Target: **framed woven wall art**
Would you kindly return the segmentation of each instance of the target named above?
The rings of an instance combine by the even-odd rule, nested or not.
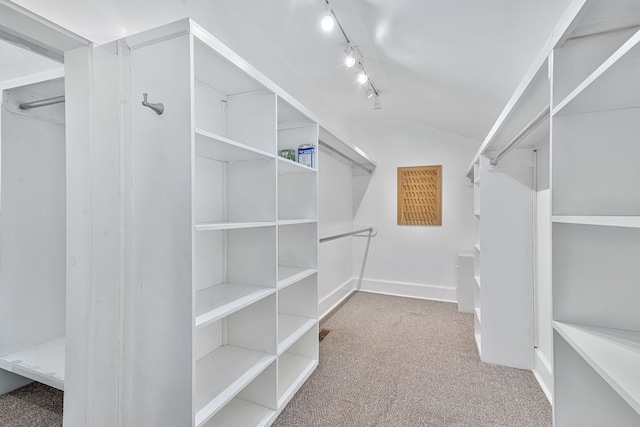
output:
[[[442,165],[434,166],[404,167],[398,167],[397,184],[397,221],[398,225],[442,225]]]

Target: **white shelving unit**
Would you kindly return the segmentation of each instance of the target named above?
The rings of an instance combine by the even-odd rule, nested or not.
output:
[[[637,137],[640,132],[640,93],[636,79],[640,57],[640,5],[635,2],[618,0],[605,5],[589,1],[573,25],[574,29],[565,43],[554,50],[552,127],[553,251],[553,293],[555,392],[554,421],[556,426],[583,425],[635,426],[640,424],[640,320],[638,308],[640,289],[635,283],[640,272],[640,188],[640,171],[635,161],[640,155]]]
[[[133,278],[141,288],[135,293],[131,311],[134,347],[128,356],[132,376],[127,386],[133,395],[146,397],[126,410],[125,418],[134,425],[175,426],[269,426],[318,364],[317,225],[317,169],[278,157],[278,150],[318,143],[318,125],[309,112],[191,20],[185,20],[124,39],[130,55],[131,95],[135,100],[141,93],[149,93],[149,102],[163,102],[166,111],[161,115],[137,104],[132,110]],[[171,396],[171,406],[164,403]]]
[[[64,103],[30,110],[21,110],[18,105],[65,94],[64,65],[0,41],[3,45],[0,51],[0,65],[6,65],[11,72],[0,66],[0,89],[2,93],[0,149],[1,153],[0,202],[2,209],[0,225],[0,321],[3,326],[0,330],[0,395],[33,381],[37,381],[64,391],[65,366],[66,270],[65,266],[66,230],[65,121]]]

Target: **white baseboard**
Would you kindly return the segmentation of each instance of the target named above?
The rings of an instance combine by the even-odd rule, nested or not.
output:
[[[319,318],[321,319],[348,297],[354,291],[355,281],[354,279],[350,279],[346,281],[346,282],[339,286],[326,296],[321,298],[319,302]]]
[[[533,370],[533,373],[540,386],[551,405],[553,405],[553,374],[551,364],[545,355],[537,347],[535,350],[535,366]]]
[[[436,286],[404,282],[399,282],[383,281],[368,279],[363,279],[358,288],[358,279],[354,279],[356,290],[398,296],[457,303],[457,291],[455,287],[450,287]]]

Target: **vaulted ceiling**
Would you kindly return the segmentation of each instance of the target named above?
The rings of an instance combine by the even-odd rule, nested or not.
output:
[[[355,79],[355,73],[343,66],[346,43],[339,30],[324,34],[319,25],[326,3],[322,0],[12,0],[17,3],[90,40],[100,43],[189,16],[201,23],[242,55],[247,54],[257,67],[294,95],[320,100],[333,115],[346,123],[399,119],[410,120],[453,133],[482,140],[499,114],[571,0],[330,0],[334,10],[347,35],[363,54],[365,66],[380,94],[382,108],[374,111],[372,99],[367,99]]]

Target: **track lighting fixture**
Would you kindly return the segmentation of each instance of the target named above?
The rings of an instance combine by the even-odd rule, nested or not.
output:
[[[377,109],[381,109],[381,103],[379,97],[380,96],[376,94],[374,98],[374,103],[373,108],[377,110]]]
[[[326,11],[321,21],[321,26],[324,31],[330,31],[337,25],[347,44],[345,60],[345,67],[352,68],[357,65],[358,72],[357,81],[361,84],[366,86],[364,89],[368,99],[374,98],[374,109],[381,109],[381,104],[379,98],[379,93],[365,69],[363,58],[357,46],[353,46],[336,15],[331,5],[330,0],[323,0],[326,7]]]
[[[326,9],[326,12],[323,17],[321,21],[321,27],[325,32],[329,32],[330,31],[334,28],[335,24],[335,22],[332,9],[330,4],[327,0],[326,5],[327,5]]]
[[[345,59],[345,65],[349,68],[353,67],[355,65],[356,61],[356,53],[354,48],[350,46],[347,49],[347,55]]]
[[[357,79],[359,83],[364,84],[369,80],[368,76],[364,69],[361,69],[361,70],[358,75]]]

